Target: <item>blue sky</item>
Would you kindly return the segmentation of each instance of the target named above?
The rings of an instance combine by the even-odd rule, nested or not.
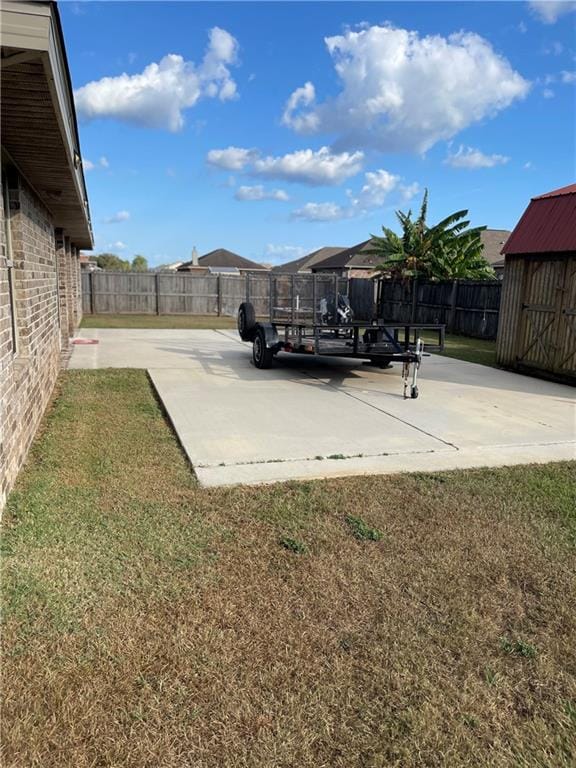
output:
[[[222,246],[260,262],[281,263],[324,245],[350,246],[395,223],[394,209],[418,207],[424,187],[430,188],[430,221],[467,207],[473,224],[512,229],[530,197],[575,181],[576,56],[574,3],[545,2],[405,2],[401,3],[327,2],[203,2],[67,2],[60,7],[76,101],[97,252],[110,250],[130,259],[136,252],[145,255],[151,265],[187,259],[194,244],[201,254]]]

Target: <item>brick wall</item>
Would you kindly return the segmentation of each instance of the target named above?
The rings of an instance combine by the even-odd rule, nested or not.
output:
[[[51,215],[24,180],[12,171],[8,176],[9,211],[0,208],[0,379],[0,509],[24,461],[51,395],[61,366],[62,354],[68,346],[70,337],[81,318],[77,299],[73,295],[73,286],[78,284],[79,261],[62,236],[63,248],[57,250],[57,240]],[[11,317],[7,262],[8,253],[5,232],[5,216],[11,233],[13,265],[13,293],[17,331],[17,345],[15,353],[12,347]]]

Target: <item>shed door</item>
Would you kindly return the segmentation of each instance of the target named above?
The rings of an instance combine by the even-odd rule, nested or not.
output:
[[[559,341],[559,350],[557,362],[557,371],[561,373],[576,376],[576,257],[566,261],[565,281],[562,293],[562,302],[560,318]]]
[[[520,364],[553,372],[571,373],[576,366],[576,322],[574,276],[575,267],[574,260],[529,260],[526,265],[518,360]]]

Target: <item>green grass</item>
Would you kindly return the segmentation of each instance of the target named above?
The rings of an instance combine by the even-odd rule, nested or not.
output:
[[[482,339],[478,339],[451,334],[447,334],[445,340],[445,348],[441,355],[469,362],[476,363],[493,367],[497,367],[496,362],[496,342]],[[424,334],[424,342],[428,338],[429,343],[436,343],[436,337],[427,337]]]
[[[336,766],[381,768],[550,766],[568,768],[575,764],[576,574],[576,463],[427,474],[363,477],[251,487],[200,489],[163,415],[143,370],[66,371],[58,395],[6,507],[2,540],[3,664],[2,763],[5,768],[75,766],[248,768]]]
[[[354,537],[359,540],[365,540],[378,541],[382,538],[382,534],[378,529],[370,527],[365,521],[358,517],[352,515],[348,515],[345,520],[349,526]]]
[[[118,315],[110,314],[101,314],[99,315],[84,315],[81,324],[81,328],[107,328],[118,329],[122,328],[155,329],[221,329],[236,328],[236,318],[226,316],[178,315],[132,315],[124,314]]]

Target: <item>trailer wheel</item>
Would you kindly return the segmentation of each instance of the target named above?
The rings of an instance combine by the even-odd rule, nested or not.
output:
[[[253,341],[255,337],[256,321],[254,307],[250,302],[243,302],[240,306],[238,311],[237,322],[238,331],[242,341]]]
[[[411,388],[410,395],[412,399],[417,399],[419,394],[419,391],[417,386],[412,386]]]
[[[253,341],[253,361],[256,368],[261,369],[268,369],[272,366],[274,355],[274,350],[267,347],[266,342],[265,330],[258,326]]]

